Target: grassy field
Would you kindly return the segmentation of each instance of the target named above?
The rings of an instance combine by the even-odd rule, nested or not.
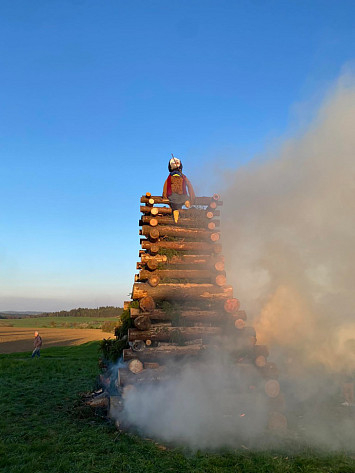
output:
[[[81,405],[79,393],[89,391],[94,388],[97,374],[98,342],[92,342],[84,345],[43,349],[41,359],[31,359],[28,352],[0,356],[0,404],[1,408],[0,425],[0,469],[2,473],[86,473],[199,472],[297,473],[304,472],[355,473],[355,459],[348,454],[341,452],[334,454],[312,450],[306,447],[286,446],[281,450],[257,452],[242,450],[215,453],[191,452],[179,449],[165,449],[151,441],[142,439],[133,435],[121,434],[106,420],[93,414],[91,410]]]
[[[88,328],[97,329],[101,328],[104,322],[113,322],[118,320],[118,317],[107,317],[103,318],[85,317],[32,317],[34,318],[24,317],[25,318],[11,319],[0,319],[0,326],[14,327],[33,328]]]

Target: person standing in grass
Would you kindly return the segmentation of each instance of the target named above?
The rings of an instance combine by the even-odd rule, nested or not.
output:
[[[31,357],[33,358],[37,355],[39,358],[40,356],[40,350],[42,346],[42,339],[38,331],[35,331],[34,337],[35,335],[34,342],[34,349]]]

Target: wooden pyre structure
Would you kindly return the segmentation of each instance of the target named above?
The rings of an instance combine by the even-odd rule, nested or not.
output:
[[[238,299],[233,297],[233,288],[226,284],[226,273],[220,240],[219,221],[221,202],[218,195],[210,197],[196,197],[193,208],[181,210],[178,224],[173,223],[172,211],[166,199],[148,194],[141,197],[141,214],[140,224],[141,246],[131,301],[125,302],[125,309],[129,308],[133,327],[127,332],[130,348],[123,350],[123,359],[127,366],[119,369],[117,384],[123,394],[136,385],[163,381],[173,373],[167,372],[166,364],[172,360],[180,360],[184,362],[197,362],[206,351],[223,346],[227,350],[237,369],[251,374],[248,379],[251,396],[256,389],[268,398],[271,413],[269,426],[284,427],[287,421],[280,412],[283,408],[283,399],[278,381],[278,371],[276,365],[267,360],[269,352],[266,346],[258,345],[254,328],[247,325],[247,316],[244,310],[240,310]]]

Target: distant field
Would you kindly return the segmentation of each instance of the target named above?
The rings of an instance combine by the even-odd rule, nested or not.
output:
[[[114,337],[113,333],[108,333],[98,329],[81,329],[41,328],[37,327],[43,340],[43,349],[50,347],[80,345],[84,343],[101,340],[104,338]],[[33,351],[34,329],[26,327],[0,327],[0,353],[4,354],[29,351]]]
[[[90,317],[72,317],[37,317],[31,318],[27,317],[15,319],[0,319],[0,327],[13,327],[46,328],[72,328],[95,329],[100,329],[103,323],[108,321],[110,322],[117,321],[119,317],[104,317],[100,318]]]

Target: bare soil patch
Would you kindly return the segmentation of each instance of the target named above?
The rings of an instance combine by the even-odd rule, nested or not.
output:
[[[42,349],[55,346],[63,346],[78,345],[92,341],[102,340],[104,338],[114,338],[114,334],[104,332],[98,329],[72,329],[50,328],[42,328],[39,331],[43,341]],[[5,354],[17,352],[31,351],[33,350],[34,328],[0,327],[0,353]]]

